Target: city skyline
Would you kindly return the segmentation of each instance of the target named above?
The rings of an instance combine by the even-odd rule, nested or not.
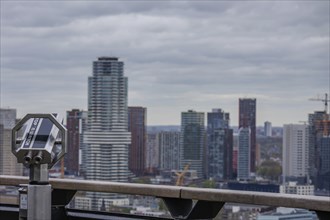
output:
[[[1,1],[1,77],[0,102],[2,108],[9,107],[17,109],[18,118],[33,112],[58,112],[64,115],[67,110],[76,109],[87,110],[87,77],[92,74],[91,61],[101,56],[118,56],[125,64],[125,75],[129,78],[128,93],[128,106],[145,106],[148,110],[148,125],[180,125],[180,112],[193,109],[199,112],[206,112],[213,108],[224,108],[231,116],[231,125],[238,125],[238,98],[256,98],[258,102],[257,113],[257,126],[262,125],[266,121],[270,121],[274,127],[307,120],[309,113],[324,109],[323,102],[312,102],[307,99],[329,92],[329,2],[316,1],[310,2],[291,1],[279,2],[216,2],[212,1],[202,2],[168,2],[158,1],[154,3],[144,1],[124,3],[118,1],[106,2],[15,2]]]

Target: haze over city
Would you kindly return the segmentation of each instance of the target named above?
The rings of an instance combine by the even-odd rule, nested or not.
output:
[[[1,107],[17,108],[19,118],[30,112],[58,112],[63,114],[73,108],[87,109],[87,77],[92,75],[91,63],[100,56],[118,56],[125,64],[125,74],[128,78],[128,105],[147,107],[148,125],[159,125],[180,124],[180,113],[189,109],[204,112],[210,112],[212,108],[220,108],[230,113],[231,125],[237,125],[238,117],[238,98],[257,98],[257,124],[261,125],[265,121],[271,121],[275,126],[307,120],[307,114],[317,110],[324,110],[322,102],[312,102],[307,99],[330,92],[329,59],[329,23],[330,5],[329,1],[272,1],[268,2],[252,1],[245,2],[213,1],[158,1],[154,2],[146,1],[72,1],[66,2],[42,1],[1,1],[1,80],[0,101]]]

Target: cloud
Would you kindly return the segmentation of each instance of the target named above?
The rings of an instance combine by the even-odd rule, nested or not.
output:
[[[6,1],[1,3],[1,106],[10,106],[18,109],[19,114],[24,114],[29,111],[63,111],[73,108],[87,108],[87,78],[92,72],[92,63],[98,56],[111,55],[120,57],[125,63],[125,74],[129,79],[129,105],[143,105],[148,108],[149,124],[163,124],[179,123],[180,112],[193,107],[197,110],[207,111],[219,107],[231,113],[234,124],[237,120],[238,96],[252,96],[258,98],[258,106],[262,109],[272,100],[273,114],[262,114],[257,123],[269,120],[278,125],[291,120],[305,120],[312,107],[307,98],[329,91],[329,2],[283,1],[260,2],[252,1],[243,2],[211,1],[159,1],[155,2],[147,1],[129,2],[113,1],[109,2],[101,1],[40,1],[12,2]],[[31,100],[27,101],[25,96],[32,97],[39,101],[37,106]],[[304,109],[297,114],[293,111],[283,111],[282,109]],[[168,117],[161,117],[167,112],[172,112]]]

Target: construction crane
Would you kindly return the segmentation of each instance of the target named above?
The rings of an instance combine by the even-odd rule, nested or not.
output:
[[[188,170],[190,166],[190,164],[188,164],[183,168],[185,169],[181,172],[175,172],[175,173],[177,176],[176,186],[182,186],[184,181],[184,177]]]
[[[328,95],[329,94],[325,93],[325,97],[323,98],[318,97],[316,98],[311,98],[308,100],[313,101],[320,101],[324,102],[324,116],[323,120],[316,121],[319,123],[321,123],[323,124],[322,128],[323,126],[323,136],[327,136],[329,135],[328,130],[328,125],[330,121],[329,122],[328,107],[328,102],[330,102],[330,99],[328,99]]]
[[[329,98],[328,100],[328,95],[329,94],[325,93],[325,98],[319,98],[321,97],[313,98],[308,99],[311,101],[320,101],[324,102],[325,110],[324,110],[327,115],[328,109],[328,103],[330,100]]]

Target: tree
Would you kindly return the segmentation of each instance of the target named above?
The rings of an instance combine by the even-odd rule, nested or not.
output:
[[[202,187],[205,188],[216,188],[216,182],[213,180],[206,180],[202,183]]]
[[[262,162],[260,166],[257,169],[257,174],[262,177],[268,179],[277,181],[282,172],[282,168],[280,164],[276,161],[271,160],[267,160],[263,162]]]
[[[152,183],[151,182],[149,177],[140,177],[138,178],[133,180],[133,183],[148,184]]]

